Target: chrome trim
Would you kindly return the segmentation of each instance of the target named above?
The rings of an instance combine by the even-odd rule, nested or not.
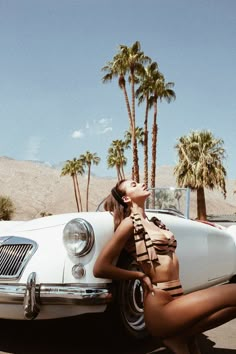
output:
[[[27,284],[0,284],[0,304],[22,304],[24,313],[26,319],[34,319],[40,311],[40,306],[43,305],[71,305],[69,304],[85,306],[86,305],[101,305],[110,303],[112,299],[112,293],[109,284],[36,284],[36,273],[34,272],[28,276]]]
[[[108,288],[108,287],[101,288],[101,287],[97,288],[93,287],[84,287],[80,285],[76,286],[75,284],[56,285],[52,284],[51,287],[49,284],[45,285],[42,284],[40,287],[40,298],[42,304],[61,304],[61,305],[65,304],[88,305],[99,305],[108,303],[111,301],[112,295]]]
[[[36,289],[36,273],[32,272],[29,276],[27,280],[26,288],[24,296],[24,302],[23,306],[24,310],[24,317],[27,319],[31,319],[29,320],[36,318],[40,311],[39,296],[38,298],[37,293],[39,293]]]
[[[26,238],[14,236],[7,237],[0,237],[0,280],[15,280],[19,278],[27,264],[31,258],[38,248],[38,244],[34,241]]]

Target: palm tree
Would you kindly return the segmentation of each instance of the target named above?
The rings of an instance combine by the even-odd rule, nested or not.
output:
[[[90,182],[91,170],[91,164],[98,165],[101,159],[97,155],[96,153],[92,153],[88,151],[84,154],[80,155],[80,161],[84,164],[82,165],[87,165],[88,169],[87,190],[86,188],[86,211],[88,211],[88,207],[89,191]]]
[[[103,76],[102,81],[104,83],[111,82],[114,77],[118,77],[118,84],[120,88],[123,92],[125,99],[126,106],[128,113],[130,127],[132,128],[132,115],[129,100],[127,91],[126,86],[126,81],[125,77],[127,69],[126,68],[124,64],[119,60],[117,60],[116,55],[113,59],[113,61],[109,61],[106,66],[102,67],[102,71],[108,72]]]
[[[77,172],[75,177],[76,185],[78,193],[80,208],[81,211],[83,211],[82,201],[80,189],[79,185],[78,176],[78,175],[83,176],[84,172],[85,172],[84,169],[84,165],[82,160],[78,159],[77,158],[76,165],[76,172]]]
[[[113,77],[118,77],[118,82],[120,87],[123,91],[125,98],[126,105],[128,113],[131,135],[132,133],[132,145],[133,159],[134,177],[139,183],[139,171],[138,156],[137,141],[135,137],[136,120],[135,117],[135,85],[138,81],[137,74],[143,70],[143,65],[151,60],[149,57],[145,56],[141,49],[140,43],[137,41],[130,47],[123,45],[119,45],[119,52],[114,56],[113,61],[108,62],[107,65],[102,68],[102,70],[108,72],[103,78],[104,83],[112,80]],[[131,107],[129,100],[126,88],[126,82],[125,77],[128,73],[128,79],[131,86]]]
[[[127,162],[127,158],[123,155],[125,154],[120,155],[118,154],[116,149],[114,147],[110,147],[108,150],[107,162],[108,168],[112,168],[115,167],[117,172],[117,177],[118,181],[125,178],[124,168],[122,167],[126,166]]]
[[[61,171],[61,176],[71,175],[73,182],[74,192],[77,208],[78,211],[82,210],[82,205],[81,196],[77,174],[78,172],[81,176],[84,172],[82,162],[75,158],[72,159],[74,160],[67,160]]]
[[[222,161],[225,157],[225,150],[223,146],[224,143],[222,139],[216,139],[210,131],[203,130],[199,132],[195,131],[191,132],[188,136],[184,136],[180,137],[178,142],[175,147],[177,150],[179,161],[175,167],[174,172],[178,186],[183,187],[189,187],[193,190],[197,190],[197,218],[200,220],[206,220],[207,218],[205,197],[204,188],[212,189],[216,188],[220,189],[226,198],[226,190],[225,183],[226,171],[223,165]]]
[[[149,103],[149,98],[152,93],[153,89],[153,82],[155,82],[155,77],[157,77],[159,72],[158,69],[158,64],[155,62],[153,62],[147,66],[143,71],[140,71],[139,77],[139,81],[140,83],[138,88],[136,91],[136,96],[138,99],[138,103],[139,105],[145,101],[145,107],[144,130],[144,140],[143,144],[144,148],[144,182],[148,187],[148,130],[148,125]]]
[[[2,196],[0,196],[0,220],[11,220],[12,217],[15,211],[15,208],[13,203],[10,197]]]
[[[135,135],[137,142],[143,146],[145,137],[144,130],[142,127],[138,127],[138,125],[135,129]],[[132,135],[130,131],[125,131],[124,137],[125,139],[124,144],[125,142],[125,146],[127,149],[130,145],[132,140]]]
[[[156,157],[157,141],[158,127],[157,123],[158,103],[158,98],[160,101],[165,100],[170,104],[171,100],[176,98],[175,92],[172,90],[172,86],[173,88],[175,83],[171,82],[166,83],[165,80],[164,76],[158,71],[157,70],[154,79],[152,89],[152,94],[150,97],[149,101],[150,107],[154,108],[153,118],[152,135],[152,155],[151,178],[151,188],[155,188],[156,168]]]
[[[107,158],[108,168],[116,167],[118,180],[124,179],[125,178],[124,167],[127,163],[127,159],[124,155],[124,151],[127,147],[127,143],[122,140],[113,140],[110,147],[108,150],[108,154]]]
[[[144,144],[144,138],[145,140],[144,132],[143,128],[139,127],[136,127],[135,130],[135,138],[138,144],[139,144],[143,146]],[[132,133],[129,131],[125,131],[124,137],[125,141],[125,144],[126,148],[129,148],[132,141]],[[134,169],[134,165],[132,168],[132,179],[135,179]]]

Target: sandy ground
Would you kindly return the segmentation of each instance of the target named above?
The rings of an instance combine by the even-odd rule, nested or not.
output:
[[[212,330],[208,331],[204,333],[204,334],[210,342],[211,340],[214,349],[222,349],[222,351],[216,351],[217,354],[222,352],[222,354],[228,352],[223,350],[229,350],[229,353],[236,353],[236,319],[233,320],[223,325]]]
[[[235,319],[227,323],[214,329],[207,331],[198,337],[199,346],[202,354],[232,354],[236,353],[236,319]],[[172,352],[163,347],[160,347],[150,352],[144,354],[171,354]]]

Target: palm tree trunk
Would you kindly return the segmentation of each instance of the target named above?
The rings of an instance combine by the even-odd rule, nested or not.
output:
[[[118,176],[118,180],[119,182],[122,178],[122,175],[120,166],[119,167]]]
[[[122,89],[124,94],[126,105],[128,113],[129,120],[130,124],[130,129],[132,133],[133,127],[132,115],[131,111],[129,101],[128,95],[126,90],[126,86],[124,85],[122,85]]]
[[[132,97],[131,95],[132,99],[132,112],[133,126],[133,130],[135,127],[135,117],[136,119],[135,110],[135,86],[134,79],[134,75],[131,71],[131,93]]]
[[[119,167],[116,165],[117,178],[119,182],[120,171],[119,173]]]
[[[146,98],[146,99],[145,119],[144,120],[144,182],[147,187],[148,187],[148,110],[149,112],[148,105],[148,95]]]
[[[72,175],[73,183],[74,191],[76,202],[78,213],[80,211],[78,199],[76,187],[76,184],[75,175]]]
[[[125,179],[125,176],[124,167],[122,163],[121,167],[121,171],[122,179]]]
[[[138,152],[137,141],[135,132],[136,128],[135,106],[135,88],[134,79],[134,75],[131,71],[131,85],[132,103],[132,116],[133,128],[132,133],[133,151],[133,158],[134,174],[134,178],[138,183],[139,181],[139,169]]]
[[[134,166],[132,166],[132,170],[131,177],[133,181],[135,179],[134,170]]]
[[[132,134],[133,136],[132,141],[133,139],[133,159],[134,175],[134,180],[139,183],[139,170],[138,157],[138,153],[137,140],[135,136],[135,130]]]
[[[90,179],[91,167],[92,166],[88,165],[88,177],[87,184],[86,199],[86,211],[88,211],[88,207],[89,191]]]
[[[206,213],[206,207],[205,196],[204,189],[205,188],[201,187],[197,189],[197,218],[200,220],[207,220]]]
[[[157,119],[157,102],[155,102],[154,105],[154,115],[153,119],[152,136],[152,157],[151,176],[151,188],[155,188],[156,167],[156,155],[157,137],[158,129],[156,121]]]
[[[130,124],[130,129],[132,138],[133,166],[134,171],[133,172],[133,176],[132,178],[137,180],[138,183],[139,181],[139,175],[138,156],[137,143],[135,135],[135,120],[132,114],[129,102],[128,96],[125,85],[122,85],[122,89],[124,94],[126,105],[128,113],[129,120]]]
[[[82,202],[80,190],[79,185],[78,179],[77,175],[75,176],[77,189],[78,194],[80,207],[80,211],[83,211]]]

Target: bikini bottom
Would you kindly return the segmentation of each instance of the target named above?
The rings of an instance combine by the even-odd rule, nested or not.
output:
[[[154,283],[154,288],[160,289],[166,291],[174,298],[178,297],[179,296],[183,295],[183,289],[179,279],[177,280],[173,280],[166,282]]]

